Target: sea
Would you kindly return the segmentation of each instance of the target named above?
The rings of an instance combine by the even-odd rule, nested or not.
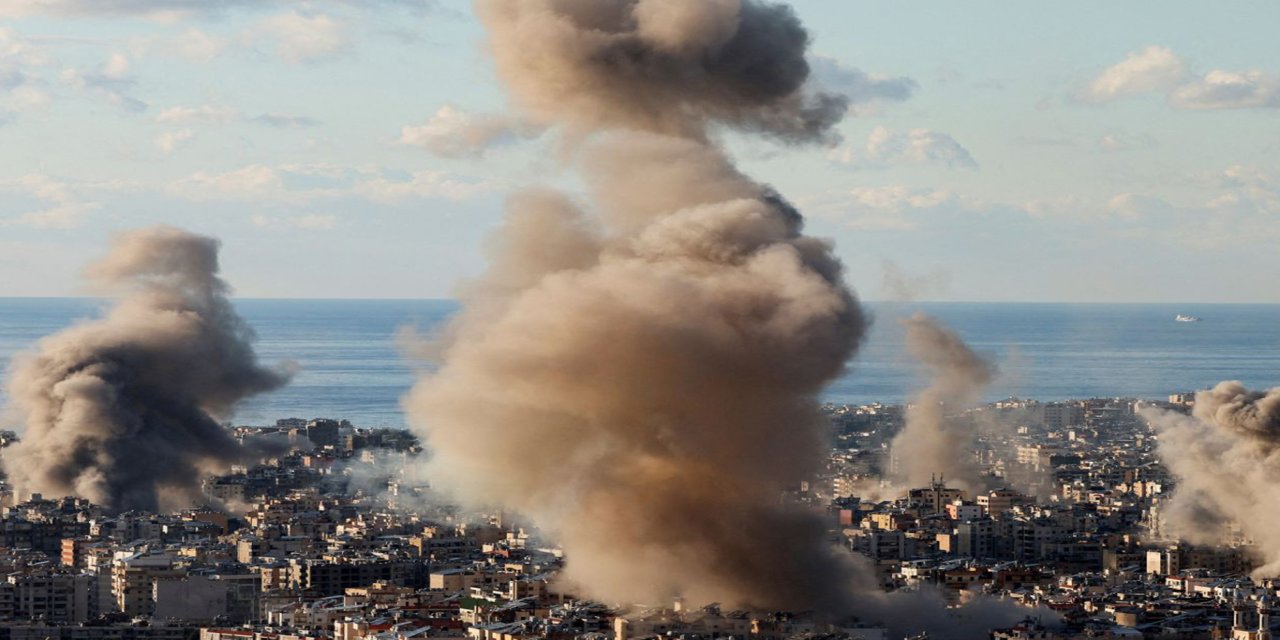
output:
[[[874,321],[866,339],[845,373],[828,387],[821,400],[834,403],[902,403],[928,382],[924,372],[904,352],[902,320],[918,312],[933,316],[957,332],[976,350],[996,364],[1001,374],[986,393],[989,401],[1012,397],[1057,400],[1098,397],[1166,398],[1169,394],[1206,388],[1223,380],[1239,380],[1254,388],[1280,387],[1280,305],[983,303],[891,303],[866,303]],[[450,300],[346,300],[236,299],[235,306],[257,333],[256,349],[264,364],[289,363],[299,370],[289,387],[245,401],[234,416],[235,424],[266,425],[282,418],[342,417],[359,426],[402,427],[406,424],[399,400],[423,371],[421,363],[404,356],[395,335],[405,326],[429,334],[459,309]],[[0,370],[6,371],[13,354],[34,348],[41,337],[102,313],[104,302],[81,298],[0,298]],[[1176,322],[1179,314],[1201,318],[1199,322]]]

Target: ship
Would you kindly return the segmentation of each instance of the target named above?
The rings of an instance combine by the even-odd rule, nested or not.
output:
[[[1175,316],[1175,321],[1180,322],[1198,322],[1202,320],[1199,317],[1190,315],[1179,314]]]

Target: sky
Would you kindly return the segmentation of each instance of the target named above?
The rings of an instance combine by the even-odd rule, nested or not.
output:
[[[524,124],[501,90],[469,3],[461,0],[0,0],[0,296],[85,295],[79,273],[119,230],[166,222],[222,239],[224,273],[241,297],[441,298],[484,267],[485,238],[500,221],[505,193],[541,183],[576,189],[554,135]],[[722,134],[743,171],[781,191],[807,214],[809,233],[833,239],[848,268],[848,280],[864,298],[987,301],[1204,302],[1280,302],[1280,59],[1280,5],[1273,2],[1089,1],[1049,4],[1020,1],[928,2],[797,0],[791,3],[812,33],[811,82],[850,95],[851,111],[830,143],[792,148],[728,132]]]

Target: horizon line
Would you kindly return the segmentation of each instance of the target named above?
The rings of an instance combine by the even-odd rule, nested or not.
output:
[[[1280,301],[1270,302],[1250,301],[1138,301],[1078,300],[1013,300],[1009,299],[975,300],[906,300],[859,298],[861,304],[890,305],[937,304],[1013,304],[1046,305],[1058,304],[1069,305],[1199,305],[1280,306]],[[231,300],[257,301],[340,302],[443,302],[460,303],[459,299],[446,297],[414,297],[406,296],[384,297],[333,297],[230,295]],[[69,295],[0,295],[0,300],[110,300],[111,296]]]

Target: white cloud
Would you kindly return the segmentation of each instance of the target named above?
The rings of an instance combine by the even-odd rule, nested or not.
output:
[[[10,28],[0,26],[0,124],[15,113],[45,107],[52,101],[52,96],[45,87],[45,83],[37,74],[38,69],[52,64],[51,58],[44,48],[36,45]]]
[[[1280,188],[1280,181],[1266,171],[1255,165],[1234,164],[1224,169],[1216,176],[1216,184],[1228,187],[1243,187],[1273,189]]]
[[[1171,212],[1173,208],[1168,202],[1160,198],[1144,194],[1126,192],[1115,195],[1106,204],[1106,210],[1122,218],[1133,219],[1145,218]]]
[[[208,63],[228,49],[230,43],[225,39],[211,35],[197,28],[192,27],[179,34],[152,35],[135,38],[129,41],[129,48],[135,59],[151,56],[174,57],[197,63]]]
[[[157,136],[154,141],[157,147],[165,154],[170,154],[191,141],[194,137],[194,132],[190,129],[183,129],[181,130],[164,132]]]
[[[531,125],[523,124],[511,117],[501,115],[468,113],[446,103],[422,125],[407,125],[402,127],[399,144],[421,147],[438,156],[449,158],[472,158],[481,156],[490,149],[511,143],[519,139],[537,136],[538,130]]]
[[[900,102],[909,99],[918,88],[918,84],[910,78],[873,75],[851,66],[846,65],[832,58],[820,56],[814,56],[809,59],[811,70],[811,81],[820,89],[839,93],[847,97],[851,105],[875,102]]]
[[[0,227],[18,226],[42,229],[70,229],[79,227],[90,214],[101,207],[100,203],[84,201],[78,198],[69,184],[41,174],[30,174],[18,179],[0,183],[0,190],[19,193],[35,198],[42,203],[42,207],[10,217],[0,217]]]
[[[977,168],[978,164],[967,149],[949,135],[925,129],[915,129],[905,133],[893,131],[883,126],[878,126],[872,130],[864,147],[857,149],[852,144],[832,151],[830,158],[845,165],[879,167],[904,164],[913,165],[939,165],[954,168]]]
[[[43,209],[24,213],[14,218],[0,219],[0,226],[20,226],[38,229],[53,229],[66,230],[80,227],[87,216],[101,206],[96,203],[67,203],[53,205]]]
[[[1039,197],[1020,201],[1001,201],[941,188],[899,185],[884,185],[829,192],[816,197],[800,200],[804,210],[859,230],[898,231],[916,230],[958,215],[969,217],[1001,216],[1009,220],[1034,218],[1037,224],[1066,224],[1095,225],[1107,222],[1121,222],[1136,217],[1122,207],[1123,199],[1110,203],[1096,201],[1075,195]]]
[[[1185,63],[1168,48],[1152,45],[1139,52],[1129,54],[1125,60],[1106,69],[1091,82],[1079,95],[1083,101],[1095,103],[1107,103],[1121,98],[1152,92],[1170,90],[1182,82],[1187,73]]]
[[[65,69],[60,75],[63,82],[72,87],[98,97],[109,103],[131,112],[141,112],[148,108],[148,104],[130,95],[137,81],[130,75],[131,63],[123,53],[115,52],[96,71],[86,72],[72,68]]]
[[[46,107],[52,103],[53,97],[51,93],[42,86],[28,84],[11,90],[10,95],[10,103],[21,111],[32,110]]]
[[[38,47],[9,27],[0,26],[0,60],[20,62],[24,64],[40,65],[48,63],[48,55],[42,48]]]
[[[198,172],[172,185],[171,191],[176,195],[193,200],[226,200],[249,199],[272,195],[282,191],[284,186],[283,178],[276,169],[263,165],[251,165],[235,170],[222,173]]]
[[[272,42],[277,54],[288,63],[311,63],[334,57],[347,49],[350,44],[345,23],[329,15],[323,14],[306,14],[295,11],[274,15],[262,20],[254,29],[259,36]]]
[[[1138,149],[1146,149],[1156,147],[1158,143],[1155,138],[1147,134],[1132,134],[1121,132],[1112,132],[1104,135],[1098,139],[1098,147],[1102,150],[1108,152],[1117,152]]]
[[[33,15],[141,18],[168,21],[217,15],[233,9],[268,9],[283,6],[304,6],[324,4],[372,9],[396,7],[418,12],[430,11],[437,7],[439,0],[3,0],[0,4],[0,18],[13,18]]]
[[[301,216],[283,217],[274,217],[262,215],[254,215],[251,219],[252,224],[260,228],[268,228],[281,226],[299,230],[315,231],[320,230],[332,230],[337,226],[338,220],[337,216],[329,215],[310,214]]]
[[[442,199],[459,201],[468,199],[492,190],[494,186],[487,183],[464,180],[454,175],[443,172],[423,170],[414,172],[406,179],[394,179],[383,176],[373,177],[356,185],[355,192],[373,201],[387,203],[392,203],[412,199]]]
[[[850,201],[860,207],[879,210],[900,211],[915,209],[933,208],[951,200],[953,196],[947,191],[929,188],[917,188],[901,186],[882,186],[880,187],[858,187],[849,191]]]
[[[196,201],[241,200],[278,203],[289,206],[301,206],[319,200],[341,198],[357,198],[380,203],[397,203],[417,199],[464,200],[493,191],[496,185],[439,171],[400,172],[377,167],[348,167],[326,164],[293,164],[274,167],[258,164],[222,173],[198,172],[167,187],[172,195]]]
[[[1250,165],[1233,165],[1223,171],[1218,181],[1225,192],[1215,207],[1219,208],[1223,205],[1228,204],[1244,207],[1266,214],[1280,214],[1280,178],[1256,166]]]
[[[911,231],[920,228],[921,222],[916,214],[961,204],[958,198],[947,190],[896,185],[869,187],[859,187],[849,190],[827,193],[816,197],[799,200],[805,210],[855,229],[865,231]]]
[[[174,125],[183,125],[202,124],[219,126],[234,123],[249,123],[281,129],[299,129],[319,125],[318,121],[310,117],[278,113],[266,113],[251,117],[230,106],[200,105],[196,106],[176,106],[165,109],[156,116],[155,122]]]
[[[113,52],[109,57],[102,67],[101,73],[103,77],[114,80],[124,80],[128,78],[129,73],[131,66],[129,59],[124,54],[117,52]]]
[[[1280,107],[1280,75],[1255,70],[1240,72],[1214,70],[1201,77],[1190,81],[1176,88],[1169,95],[1170,104],[1178,108],[1199,110]]]
[[[1122,98],[1151,93],[1163,94],[1171,106],[1178,109],[1201,110],[1258,108],[1280,108],[1280,74],[1257,70],[1237,71],[1213,70],[1203,75],[1192,74],[1185,63],[1168,48],[1152,45],[1137,53],[1132,53],[1123,61],[1105,70],[1086,87],[1079,92],[1077,97],[1083,102],[1106,103]]]
[[[319,125],[318,121],[310,117],[293,115],[278,113],[264,113],[250,119],[256,123],[277,128],[286,129],[297,129],[311,127]]]
[[[288,223],[295,228],[307,230],[326,230],[333,229],[336,225],[337,217],[332,215],[321,215],[314,214],[288,218]]]
[[[208,123],[219,124],[225,124],[238,116],[236,110],[230,107],[224,106],[201,105],[196,107],[184,106],[171,107],[160,112],[156,118],[156,122],[171,124]]]

